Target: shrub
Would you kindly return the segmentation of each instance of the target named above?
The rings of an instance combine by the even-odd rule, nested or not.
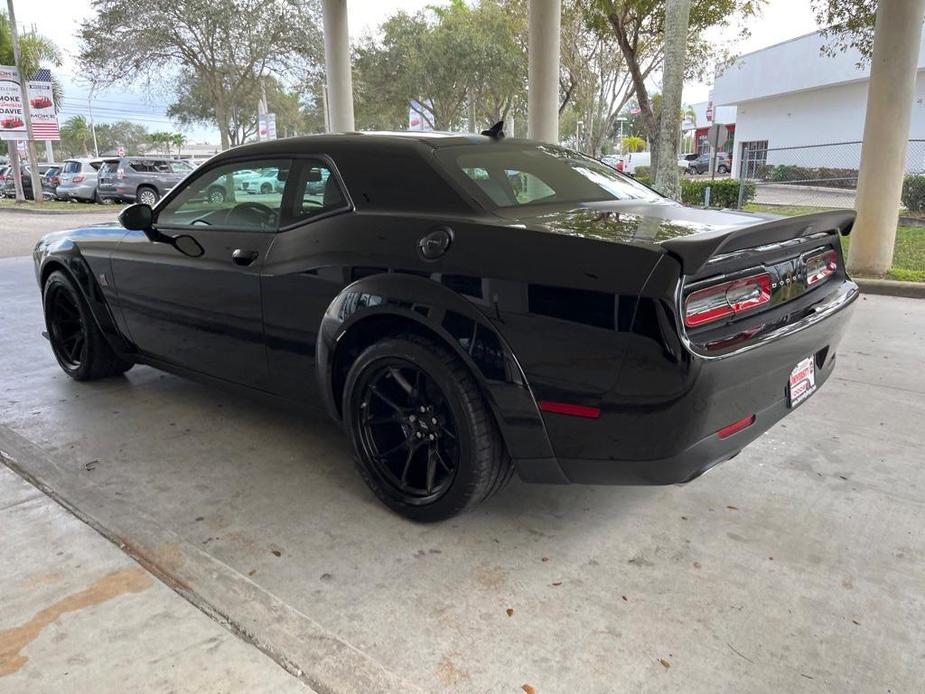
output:
[[[759,165],[756,170],[757,177],[761,180],[776,182],[844,189],[855,189],[857,184],[858,170],[847,168],[819,167],[806,167],[794,165]]]
[[[734,208],[738,206],[740,181],[733,179],[719,179],[712,181],[702,180],[681,179],[681,203],[697,206],[704,206],[705,189],[709,186],[711,190],[710,206],[721,208]],[[754,199],[756,190],[754,182],[744,182],[743,204],[749,202]]]
[[[648,166],[637,166],[635,169],[635,176],[637,179],[644,178],[651,181],[651,168]]]
[[[913,175],[905,177],[902,188],[901,201],[904,206],[911,212],[922,212],[925,208],[925,176],[921,175]]]

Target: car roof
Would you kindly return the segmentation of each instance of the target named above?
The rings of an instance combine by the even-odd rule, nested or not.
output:
[[[261,155],[278,156],[304,153],[308,154],[315,153],[320,149],[337,149],[343,147],[369,146],[373,148],[379,146],[417,148],[423,147],[435,149],[463,145],[487,146],[496,145],[499,141],[487,136],[467,133],[404,131],[365,131],[356,132],[310,135],[279,139],[236,146],[214,156],[215,161],[233,158],[243,155]],[[505,143],[537,144],[532,140],[511,139],[499,140]]]

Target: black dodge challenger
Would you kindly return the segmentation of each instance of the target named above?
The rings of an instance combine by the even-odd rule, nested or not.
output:
[[[857,287],[846,275],[839,236],[850,233],[854,212],[830,212],[785,219],[685,207],[587,157],[556,146],[493,136],[398,133],[318,136],[272,141],[225,151],[197,169],[153,207],[132,205],[114,223],[49,234],[33,252],[51,347],[64,372],[79,381],[115,376],[140,363],[188,376],[246,387],[327,409],[351,437],[359,472],[386,505],[414,520],[439,520],[468,509],[503,487],[515,471],[529,482],[608,484],[685,483],[738,452],[810,396],[831,375]],[[279,184],[250,191],[240,182],[256,170]]]

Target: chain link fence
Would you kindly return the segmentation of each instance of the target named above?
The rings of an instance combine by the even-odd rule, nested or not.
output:
[[[769,148],[766,140],[738,143],[738,173],[740,178],[754,183],[756,187],[753,203],[785,207],[810,207],[824,209],[855,208],[855,201],[862,143],[858,141],[791,147]],[[925,173],[925,140],[909,140],[907,144],[906,175]]]

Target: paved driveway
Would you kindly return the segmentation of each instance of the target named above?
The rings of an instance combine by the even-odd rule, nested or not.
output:
[[[521,692],[527,684],[539,692],[917,692],[925,678],[925,456],[925,372],[922,368],[925,301],[870,296],[860,299],[835,375],[818,394],[738,457],[685,487],[635,488],[529,486],[518,482],[470,515],[440,525],[414,525],[387,512],[368,492],[352,469],[347,444],[335,426],[282,405],[240,396],[136,366],[123,380],[76,384],[60,373],[43,338],[38,291],[27,259],[0,260],[0,384],[0,446],[15,468],[42,481],[195,603],[275,657],[297,667],[318,691]]]
[[[28,255],[42,236],[49,232],[73,228],[80,225],[114,221],[122,206],[85,205],[73,203],[81,211],[72,213],[39,213],[18,211],[7,208],[0,208],[0,258]]]

